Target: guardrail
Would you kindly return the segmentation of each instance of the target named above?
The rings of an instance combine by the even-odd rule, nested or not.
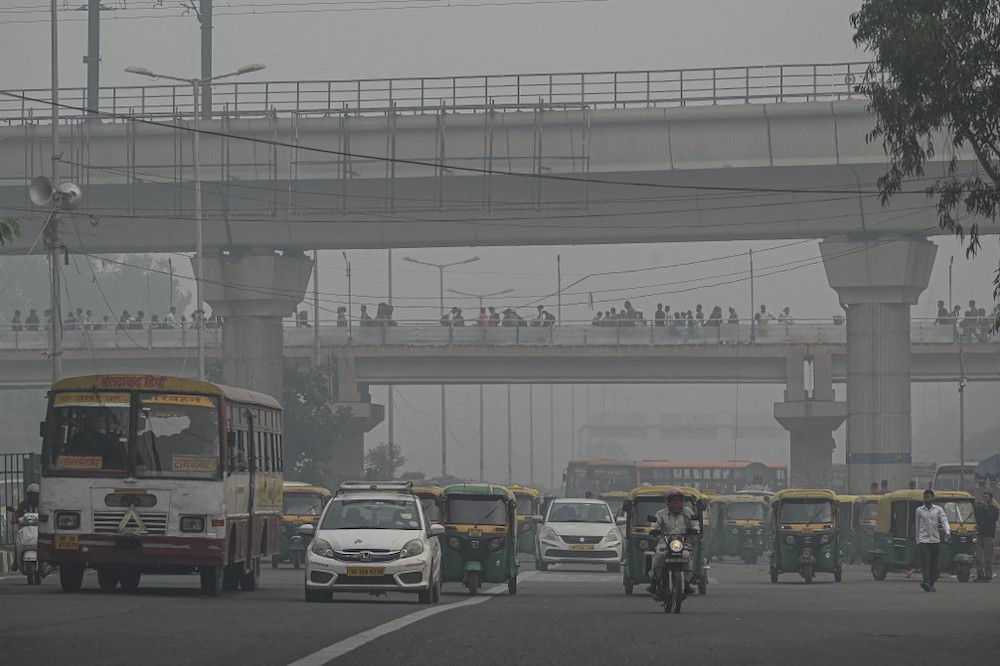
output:
[[[855,88],[864,76],[870,63],[793,64],[711,68],[481,75],[477,76],[251,82],[241,81],[213,83],[212,112],[232,117],[272,114],[338,115],[380,115],[390,111],[401,113],[429,113],[445,108],[450,111],[483,112],[490,110],[515,110],[581,108],[645,108],[673,106],[795,102],[860,98]],[[98,110],[109,120],[134,116],[175,119],[193,116],[192,86],[186,84],[101,87]],[[25,122],[46,122],[51,118],[50,89],[7,90],[12,95],[0,95],[0,123],[17,124]],[[87,104],[85,87],[60,89],[63,116],[68,120],[82,117]]]
[[[592,326],[587,322],[566,322],[557,326],[483,326],[443,326],[422,321],[397,321],[390,324],[351,325],[320,322],[319,337],[321,346],[553,346],[640,346],[733,345],[846,344],[846,326],[824,320],[800,321],[790,324],[770,322],[762,326],[747,320],[737,323],[721,322],[717,325],[656,325],[651,322],[643,325]],[[115,350],[196,349],[196,331],[191,328],[160,328],[148,327],[140,329],[110,330],[69,330],[64,333],[63,345],[66,350]],[[981,328],[974,332],[936,323],[932,319],[911,322],[911,343],[918,344],[1000,343],[1000,334],[987,335]],[[44,355],[50,346],[47,331],[14,330],[8,325],[0,330],[0,351],[17,350]],[[288,321],[284,333],[285,347],[311,347],[315,340],[315,329]],[[221,327],[205,329],[204,345],[209,348],[221,348]]]

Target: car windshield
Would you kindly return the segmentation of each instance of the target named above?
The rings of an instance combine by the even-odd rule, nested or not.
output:
[[[453,524],[490,525],[506,525],[508,518],[504,499],[487,495],[483,495],[481,499],[449,497],[446,502],[446,522]]]
[[[214,478],[218,473],[221,456],[219,440],[220,432],[217,400],[211,397],[174,394],[144,394],[140,395],[141,413],[138,422],[136,444],[136,477],[181,477]]]
[[[973,500],[957,500],[938,502],[937,503],[944,508],[949,523],[968,523],[975,524]]]
[[[551,506],[546,522],[571,522],[594,523],[613,523],[612,517],[605,503],[581,503],[559,502]]]
[[[286,491],[283,496],[283,506],[282,513],[286,515],[299,515],[318,516],[322,512],[323,504],[323,497],[321,494],[312,492],[305,493],[301,492],[290,492]]]
[[[833,521],[833,506],[831,502],[817,499],[804,499],[800,500],[784,500],[779,510],[779,522],[789,524],[829,523]]]
[[[418,509],[414,500],[402,498],[375,498],[361,499],[337,498],[332,501],[323,519],[321,529],[372,529],[417,530],[421,528]]]
[[[731,520],[763,520],[764,516],[763,504],[754,502],[737,502],[730,504],[727,508],[727,517]]]
[[[535,504],[535,500],[533,497],[519,496],[517,499],[517,514],[520,516],[530,516],[536,514]]]
[[[47,424],[48,444],[48,464],[51,471],[60,470],[75,472],[117,471],[124,474],[128,461],[128,433],[130,413],[130,397],[128,393],[92,392],[57,393],[53,399],[53,409],[54,423]]]

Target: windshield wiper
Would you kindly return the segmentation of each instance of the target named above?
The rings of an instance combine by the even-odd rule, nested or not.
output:
[[[493,509],[492,509],[481,519],[476,523],[472,529],[478,529],[481,525],[481,524],[489,519],[502,505],[500,502],[497,502]]]

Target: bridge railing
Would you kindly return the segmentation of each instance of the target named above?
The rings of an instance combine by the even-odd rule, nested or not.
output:
[[[643,108],[674,106],[794,102],[861,98],[855,89],[870,64],[865,62],[820,64],[794,64],[712,68],[482,75],[478,76],[250,82],[240,81],[213,83],[212,112],[232,117],[277,114],[336,115],[380,115],[390,111],[402,113],[432,113],[444,107],[451,111],[483,112],[490,109]],[[168,84],[101,87],[98,109],[110,119],[134,116],[175,119],[193,116],[193,96],[190,84]],[[51,117],[49,89],[8,90],[13,96],[0,94],[0,123],[17,124],[33,121],[47,122]],[[88,106],[85,87],[61,89],[60,102],[68,107],[61,112],[69,120],[81,116]]]
[[[334,322],[320,322],[319,337],[321,346],[555,346],[638,346],[836,344],[846,344],[846,326],[825,320],[801,320],[788,324],[771,321],[763,326],[746,320],[736,323],[721,322],[717,325],[656,325],[652,322],[642,325],[593,326],[590,322],[565,322],[557,326],[477,326],[443,326],[425,321],[397,321],[389,325],[338,325]],[[68,330],[64,332],[64,348],[68,350],[115,350],[196,349],[195,329],[147,327],[138,329]],[[914,320],[911,325],[911,341],[915,344],[957,345],[961,340],[970,343],[1000,343],[1000,334],[987,335],[981,330],[964,332],[955,326],[935,324],[933,320]],[[50,347],[48,332],[44,330],[26,330],[6,325],[0,328],[0,351],[18,350],[43,356]],[[289,322],[284,332],[285,347],[311,347],[315,340],[314,328]],[[207,328],[203,336],[206,348],[221,347],[221,328]]]

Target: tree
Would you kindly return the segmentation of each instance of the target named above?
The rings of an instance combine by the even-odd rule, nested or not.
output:
[[[394,445],[390,448],[388,444],[383,442],[365,453],[365,478],[369,480],[387,480],[395,478],[396,471],[406,463],[406,457],[401,454],[398,446]]]
[[[339,442],[342,430],[350,416],[350,411],[343,409],[334,412],[330,406],[332,398],[330,387],[335,383],[336,369],[332,367],[300,369],[293,363],[286,361],[284,369],[284,389],[283,393],[284,423],[285,474],[288,479],[304,481],[327,487],[336,476],[331,464],[332,452]]]
[[[973,257],[980,248],[979,220],[995,221],[1000,207],[1000,5],[994,0],[864,0],[860,11],[851,15],[855,44],[872,52],[876,58],[857,90],[867,95],[877,120],[868,140],[880,140],[891,162],[888,171],[877,181],[883,204],[901,191],[905,179],[924,176],[924,166],[942,149],[949,156],[946,175],[935,179],[925,190],[928,196],[936,199],[940,227],[967,241],[966,257]],[[970,149],[978,168],[970,172],[959,171],[959,152]],[[994,277],[994,300],[1000,298],[1000,266]],[[965,213],[973,219],[968,225],[960,219]]]
[[[1,246],[12,241],[15,236],[19,236],[21,231],[19,220],[12,218],[9,218],[0,220],[0,246]]]

